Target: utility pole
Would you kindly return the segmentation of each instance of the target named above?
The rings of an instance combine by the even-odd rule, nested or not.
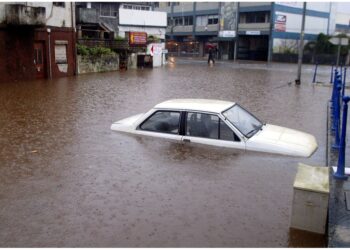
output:
[[[300,85],[301,83],[301,70],[303,54],[304,40],[305,21],[306,9],[306,2],[304,2],[303,5],[303,9],[302,22],[300,38],[299,48],[298,61],[298,66],[297,79],[295,80],[295,84]]]

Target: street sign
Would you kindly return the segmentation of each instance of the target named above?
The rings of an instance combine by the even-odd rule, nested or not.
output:
[[[261,32],[259,31],[246,31],[246,35],[261,35]]]
[[[332,44],[337,45],[347,46],[349,41],[349,39],[347,38],[333,37],[330,39],[329,40]]]

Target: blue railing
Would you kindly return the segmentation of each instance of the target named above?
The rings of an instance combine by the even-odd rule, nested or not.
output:
[[[332,65],[331,80],[332,84],[333,82],[333,87],[331,101],[331,130],[334,136],[334,142],[332,146],[333,150],[338,150],[338,156],[337,171],[332,175],[337,179],[345,180],[349,177],[345,173],[345,148],[347,120],[348,107],[348,103],[350,100],[350,96],[345,96],[346,80],[346,68],[341,67],[334,70],[334,76],[333,73],[333,67]]]

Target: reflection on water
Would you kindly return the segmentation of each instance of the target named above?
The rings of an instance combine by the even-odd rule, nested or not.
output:
[[[296,74],[286,66],[287,70],[243,69],[217,64],[212,67],[202,64],[173,64],[169,67],[85,75],[48,81],[37,81],[0,84],[0,102],[2,109],[0,113],[0,197],[1,214],[0,246],[71,247],[135,247],[139,246],[148,247],[286,247],[289,243],[289,223],[292,200],[292,187],[298,162],[324,166],[325,158],[326,103],[331,91],[326,87],[318,88],[307,84],[297,87],[287,84]],[[236,101],[265,122],[301,130],[315,135],[319,144],[319,149],[311,158],[306,159],[267,154],[174,143],[157,139],[135,137],[110,131],[111,122],[146,111],[158,103],[171,98],[209,98]]]

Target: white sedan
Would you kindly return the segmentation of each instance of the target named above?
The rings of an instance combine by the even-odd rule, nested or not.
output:
[[[111,130],[149,136],[165,138],[186,143],[197,143],[215,146],[280,154],[301,157],[310,157],[316,150],[318,146],[314,136],[303,132],[283,127],[263,123],[250,113],[236,103],[232,102],[216,100],[198,99],[174,99],[160,103],[146,113],[140,114],[112,123]]]

